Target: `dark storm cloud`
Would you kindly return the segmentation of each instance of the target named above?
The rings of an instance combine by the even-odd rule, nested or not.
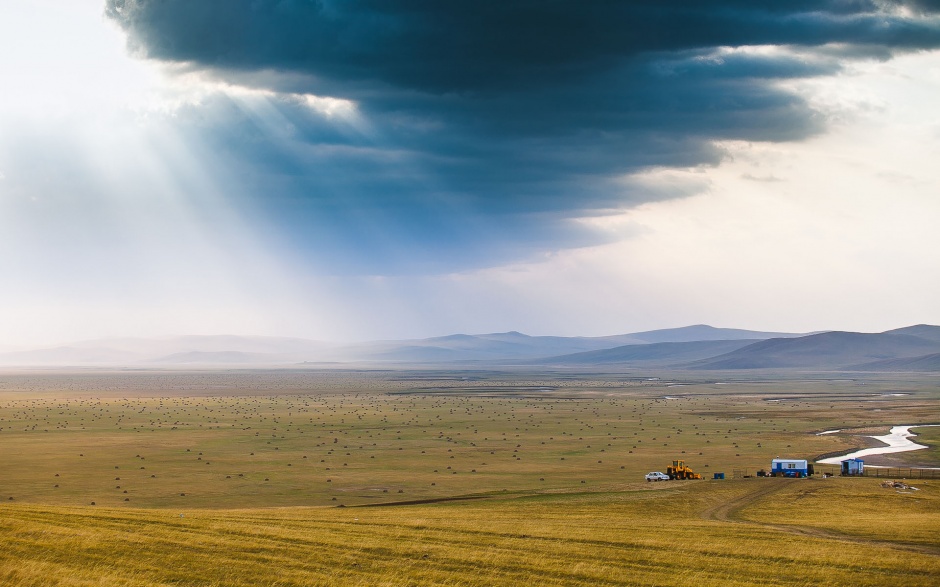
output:
[[[625,58],[651,52],[669,52],[708,47],[771,44],[819,45],[838,42],[910,48],[934,47],[938,39],[936,27],[897,17],[878,9],[881,3],[860,1],[753,0],[705,2],[690,0],[629,2],[623,0],[582,2],[542,0],[501,1],[439,0],[108,0],[108,14],[126,28],[145,53],[154,58],[197,62],[208,66],[241,69],[271,68],[309,73],[327,83],[347,84],[377,82],[424,92],[481,91],[559,85],[617,66]],[[920,10],[935,10],[935,2],[908,2]]]
[[[831,74],[853,55],[887,58],[894,53],[940,45],[936,1],[880,2],[849,0],[779,2],[750,0],[639,2],[372,0],[108,0],[107,13],[129,33],[129,46],[149,58],[183,63],[234,83],[281,92],[327,95],[354,100],[371,130],[366,134],[345,131],[286,98],[274,104],[291,126],[290,141],[277,141],[242,109],[220,101],[188,114],[208,141],[228,158],[273,217],[312,250],[343,242],[343,262],[394,270],[407,258],[464,266],[518,257],[545,248],[585,245],[599,238],[567,220],[670,196],[669,190],[642,190],[619,177],[655,166],[681,167],[720,162],[716,139],[799,140],[820,131],[824,122],[803,100],[772,85],[771,81]],[[797,52],[734,52],[718,48],[785,45]],[[382,241],[379,228],[395,236]]]
[[[927,14],[940,12],[940,0],[907,0],[907,1],[899,3],[922,14]]]

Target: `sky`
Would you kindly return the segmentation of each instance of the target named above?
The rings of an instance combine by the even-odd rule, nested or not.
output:
[[[940,3],[935,0],[701,1],[171,0],[30,0],[0,7],[0,350],[106,337],[217,334],[295,336],[334,342],[518,330],[533,335],[604,335],[694,324],[793,332],[833,329],[875,331],[940,320]]]

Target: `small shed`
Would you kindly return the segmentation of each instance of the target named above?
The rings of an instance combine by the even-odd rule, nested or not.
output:
[[[864,474],[864,461],[859,458],[852,458],[852,459],[841,460],[841,475],[846,476],[859,476]]]
[[[774,477],[782,476],[783,477],[807,477],[810,473],[808,461],[796,459],[783,459],[777,458],[772,460],[771,470],[770,475]]]

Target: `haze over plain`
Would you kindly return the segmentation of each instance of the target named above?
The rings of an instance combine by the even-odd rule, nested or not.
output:
[[[863,333],[834,331],[810,334],[761,332],[696,326],[602,337],[580,337],[530,336],[517,332],[471,335],[461,334],[424,339],[375,341],[342,345],[297,338],[237,336],[188,336],[153,339],[131,338],[82,341],[61,346],[0,353],[0,365],[12,367],[109,367],[132,366],[151,368],[261,367],[296,368],[404,367],[476,369],[525,367],[618,370],[649,369],[726,371],[731,370],[847,371],[866,372],[875,371],[940,372],[940,326],[919,325],[877,333]]]
[[[599,336],[705,322],[771,331],[881,331],[907,324],[940,323],[940,170],[940,117],[940,19],[937,2],[627,2],[417,2],[81,1],[41,0],[2,8],[0,54],[5,90],[0,98],[0,309],[3,350],[98,338],[215,334],[284,336],[336,341],[421,338],[463,332],[520,331],[536,335]]]

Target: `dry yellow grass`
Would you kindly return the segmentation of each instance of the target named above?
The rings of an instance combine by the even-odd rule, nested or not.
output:
[[[1,507],[0,537],[5,547],[0,555],[0,582],[18,585],[678,585],[933,585],[940,568],[938,553],[910,551],[885,542],[885,533],[878,534],[880,542],[870,542],[864,530],[839,536],[799,534],[761,524],[709,519],[711,505],[754,491],[754,482],[708,483],[685,482],[660,490],[639,490],[608,494],[577,494],[505,498],[482,501],[371,508],[298,508],[255,510],[152,510],[45,507],[7,504]],[[857,479],[838,486],[840,503],[851,506],[869,499],[869,489]],[[788,501],[788,492],[801,490],[769,478],[759,483],[781,485],[781,492],[757,498],[746,511]],[[916,512],[923,524],[940,527],[936,491],[924,493],[929,508]]]
[[[773,381],[721,385],[699,382],[669,388],[666,382],[561,379],[544,395],[530,386],[552,386],[552,380],[513,379],[505,374],[468,382],[452,375],[364,374],[357,392],[355,374],[331,374],[321,381],[288,374],[196,374],[145,375],[145,384],[128,374],[0,378],[0,446],[3,450],[0,511],[0,585],[212,585],[935,585],[940,569],[940,481],[927,481],[909,495],[882,488],[877,479],[750,479],[644,483],[641,475],[682,457],[701,473],[755,471],[779,453],[803,458],[851,447],[860,440],[850,435],[814,435],[829,428],[881,428],[933,418],[940,393],[929,381]],[[482,499],[392,506],[389,502],[465,497]],[[343,388],[335,391],[303,389],[303,382]],[[384,380],[391,391],[413,391],[405,396],[380,393]],[[880,395],[903,387],[910,396]]]

